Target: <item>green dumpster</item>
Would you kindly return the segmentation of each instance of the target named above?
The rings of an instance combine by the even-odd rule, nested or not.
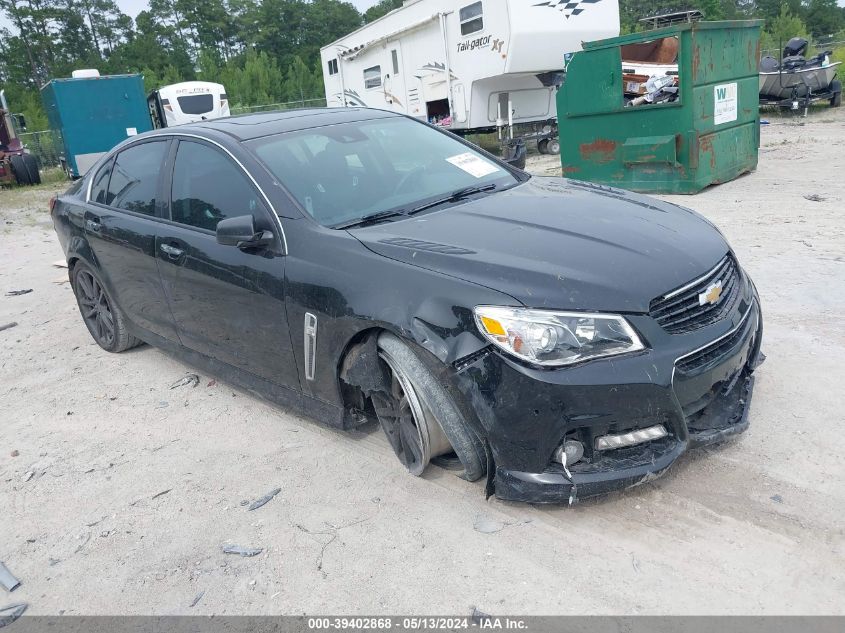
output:
[[[584,44],[584,50],[574,54],[567,65],[565,81],[558,93],[557,104],[563,176],[650,193],[695,193],[712,184],[725,182],[756,168],[759,144],[758,67],[761,20],[686,23]]]

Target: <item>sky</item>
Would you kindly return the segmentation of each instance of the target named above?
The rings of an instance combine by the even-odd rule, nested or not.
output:
[[[139,12],[148,8],[148,0],[116,0],[117,4],[123,12],[134,18]],[[376,4],[377,0],[349,0],[361,12]],[[0,14],[0,27],[12,28],[10,22],[5,15]],[[840,1],[845,2],[845,0]]]

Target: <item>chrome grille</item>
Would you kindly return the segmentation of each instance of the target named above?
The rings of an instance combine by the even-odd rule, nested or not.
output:
[[[733,351],[740,342],[747,339],[752,329],[756,330],[758,323],[756,308],[752,304],[742,321],[733,331],[708,345],[677,360],[675,365],[677,369],[685,373],[692,373],[724,360],[725,355]],[[753,314],[752,318],[748,317]]]
[[[741,291],[741,274],[738,266],[731,255],[727,255],[717,266],[705,275],[682,287],[664,296],[650,301],[649,313],[668,333],[677,334],[689,332],[714,323],[727,315]],[[721,282],[721,296],[715,304],[706,303],[702,306],[698,297],[717,282]]]

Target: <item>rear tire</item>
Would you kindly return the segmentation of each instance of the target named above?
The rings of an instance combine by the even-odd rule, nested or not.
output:
[[[73,281],[72,285],[83,320],[93,339],[106,351],[118,353],[139,345],[141,341],[128,333],[123,313],[110,297],[97,274],[85,264],[77,263],[73,270],[72,277]]]
[[[12,155],[9,160],[17,183],[23,186],[31,185],[32,184],[27,166],[22,156],[18,155]]]
[[[834,91],[833,97],[830,99],[830,103],[831,107],[840,107],[842,100],[842,87],[840,82],[836,81],[837,82],[833,82],[832,87]]]
[[[543,139],[537,142],[538,151],[542,154],[549,154],[548,147],[549,143],[549,139]]]
[[[23,159],[26,166],[29,177],[30,183],[34,185],[42,184],[37,159],[32,154],[24,154]]]
[[[385,332],[380,335],[378,341],[381,361],[387,366],[388,374],[393,381],[390,394],[374,393],[372,397],[380,423],[395,453],[412,474],[420,476],[433,457],[448,453],[450,448],[456,453],[464,470],[462,477],[470,482],[479,479],[486,473],[486,452],[481,441],[467,424],[450,395],[440,382],[410,348],[395,335]]]
[[[548,140],[547,150],[550,155],[556,155],[560,154],[560,144],[558,139],[554,138]]]

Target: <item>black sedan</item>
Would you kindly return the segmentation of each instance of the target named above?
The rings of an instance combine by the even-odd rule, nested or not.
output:
[[[753,371],[760,358],[762,323],[757,292],[718,229],[693,211],[621,190],[557,178],[530,177],[456,137],[408,117],[367,109],[317,109],[244,116],[162,130],[131,138],[113,150],[53,204],[52,214],[84,323],[101,348],[117,353],[143,342],[163,348],[210,373],[336,428],[349,429],[377,419],[402,465],[417,476],[433,461],[455,464],[468,481],[487,477],[487,492],[508,500],[565,502],[645,481],[662,473],[688,448],[721,441],[746,429]]]

